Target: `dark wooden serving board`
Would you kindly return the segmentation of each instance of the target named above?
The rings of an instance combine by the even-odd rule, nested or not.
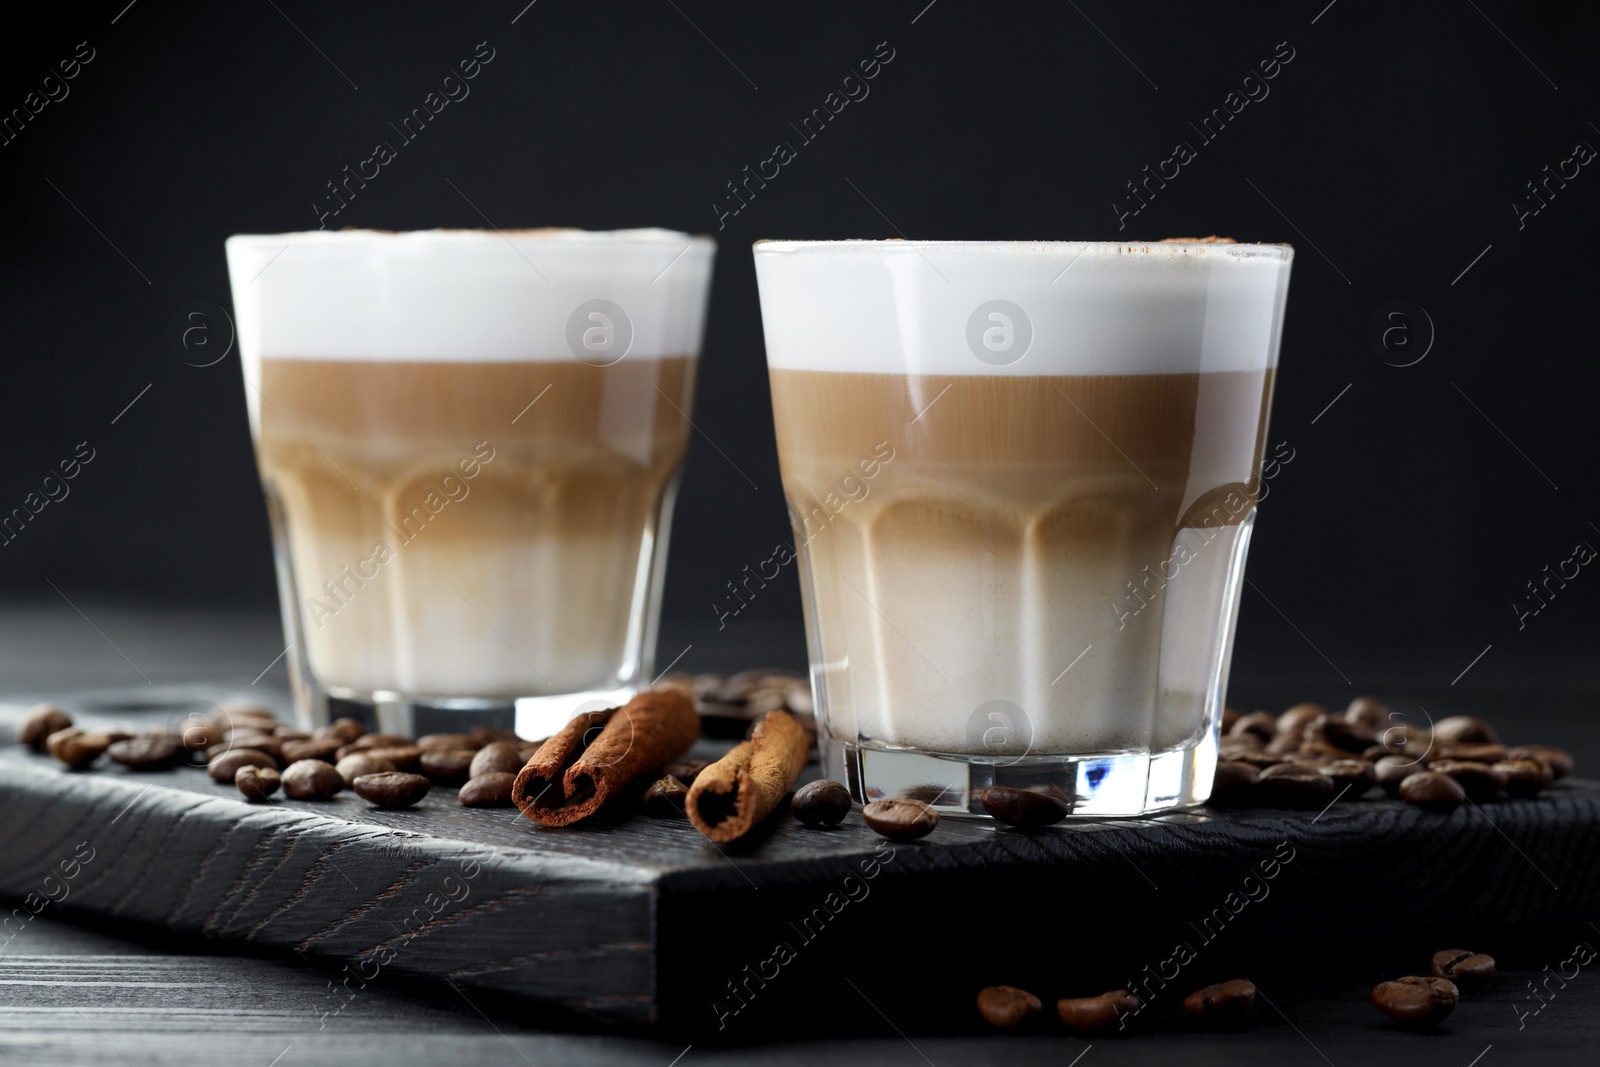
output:
[[[139,774],[111,764],[77,774],[13,744],[0,743],[0,887],[15,931],[35,908],[206,939],[227,950],[297,955],[330,969],[325,1012],[336,1016],[366,983],[401,976],[452,982],[464,995],[514,998],[540,1014],[719,1034],[762,1023],[819,1033],[866,1011],[931,1020],[958,1007],[964,1019],[979,986],[1031,976],[1062,994],[1140,982],[1164,991],[1160,976],[1180,967],[1205,981],[1227,963],[1315,944],[1332,953],[1444,932],[1541,928],[1600,917],[1600,784],[1568,780],[1537,800],[1496,802],[1439,816],[1376,798],[1340,801],[1324,812],[1190,811],[1150,819],[1068,823],[1030,835],[980,821],[947,819],[923,842],[888,845],[853,816],[831,831],[808,830],[782,812],[748,842],[719,850],[686,824],[621,811],[570,830],[541,830],[512,810],[466,810],[443,788],[409,811],[376,811],[350,793],[325,802],[250,803],[193,767]],[[196,691],[166,690],[117,722],[170,718]],[[93,709],[66,702],[82,722],[94,723]],[[702,756],[724,747],[702,741]]]

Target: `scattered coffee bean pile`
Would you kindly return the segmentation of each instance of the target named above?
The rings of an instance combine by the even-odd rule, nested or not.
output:
[[[326,800],[348,788],[372,804],[389,809],[414,806],[434,785],[457,788],[460,804],[473,807],[510,806],[514,776],[537,745],[520,740],[512,731],[477,727],[465,733],[427,735],[419,738],[369,733],[354,719],[341,719],[309,732],[278,722],[272,711],[256,705],[230,704],[178,731],[161,726],[135,734],[125,731],[86,731],[72,725],[70,717],[59,708],[45,704],[32,708],[18,732],[18,740],[38,750],[47,750],[71,770],[88,770],[103,755],[133,770],[158,770],[182,763],[204,767],[214,782],[234,784],[249,801],[266,801],[280,792],[295,800]]]
[[[1375,788],[1425,810],[1447,812],[1469,801],[1480,803],[1504,795],[1517,798],[1533,797],[1572,771],[1571,755],[1548,745],[1505,746],[1487,721],[1467,716],[1445,718],[1426,729],[1402,722],[1382,704],[1370,697],[1359,697],[1339,714],[1315,703],[1299,704],[1276,716],[1262,710],[1244,715],[1230,709],[1225,713],[1211,804],[1318,810],[1340,796],[1352,800]]]
[[[1081,1034],[1097,1034],[1124,1028],[1124,1016],[1139,1012],[1143,1005],[1139,998],[1125,988],[1092,996],[1063,998],[1056,1001],[1056,1015],[1063,1025]],[[1255,1002],[1257,988],[1247,979],[1236,979],[1203,987],[1183,999],[1185,1013],[1203,1023],[1215,1025],[1236,1024],[1244,1020]],[[1041,1000],[1029,991],[1007,985],[996,985],[980,990],[977,999],[978,1011],[985,1021],[998,1029],[1013,1029],[1031,1021],[1041,1013]]]
[[[1497,968],[1491,956],[1459,949],[1447,949],[1433,954],[1430,976],[1407,976],[1381,983],[1372,990],[1371,1001],[1384,1015],[1405,1026],[1422,1029],[1434,1027],[1454,1011],[1462,991],[1477,991],[1485,988]]]

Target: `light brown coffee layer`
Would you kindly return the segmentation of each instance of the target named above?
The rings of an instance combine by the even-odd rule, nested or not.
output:
[[[324,686],[454,696],[531,695],[613,685],[629,653],[629,624],[648,584],[642,553],[655,532],[664,492],[686,449],[694,359],[626,360],[605,369],[578,363],[513,363],[341,361],[263,358],[257,449],[265,487],[286,533],[312,669]]]

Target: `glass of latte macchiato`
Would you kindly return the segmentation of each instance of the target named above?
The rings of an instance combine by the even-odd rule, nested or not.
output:
[[[781,469],[797,550],[824,768],[863,801],[907,795],[949,812],[982,814],[982,791],[996,785],[1048,792],[1075,815],[1132,815],[1203,801],[1209,794],[1248,540],[1262,489],[1268,418],[1292,256],[1289,247],[1208,240],[1143,244],[879,241],[758,242],[755,253]]]
[[[386,731],[411,735],[493,723],[538,737],[589,701],[619,704],[650,679],[671,504],[689,433],[688,420],[714,250],[711,239],[661,231],[439,231],[404,233],[350,231],[231,237],[227,249],[251,427],[273,533],[296,705],[314,723],[353,714]]]

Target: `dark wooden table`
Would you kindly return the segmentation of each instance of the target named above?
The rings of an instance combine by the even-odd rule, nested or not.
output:
[[[857,981],[840,985],[834,996],[869,1023],[848,1037],[773,1041],[757,1030],[738,1032],[733,1043],[665,1039],[649,1032],[533,1019],[525,1006],[447,987],[384,979],[370,983],[331,1016],[333,971],[285,959],[227,955],[212,945],[112,924],[71,922],[48,908],[0,947],[0,1063],[248,1064],[446,1062],[468,1064],[640,1063],[659,1067],[706,1062],[933,1064],[1217,1063],[1400,1064],[1590,1063],[1600,1028],[1600,962],[1562,967],[1580,941],[1600,948],[1600,924],[1576,923],[1530,931],[1462,930],[1501,958],[1503,970],[1489,990],[1464,1002],[1440,1033],[1416,1035],[1393,1029],[1365,1001],[1372,982],[1396,974],[1398,945],[1368,943],[1359,927],[1322,948],[1298,946],[1252,970],[1265,996],[1257,1017],[1243,1031],[1197,1032],[1169,1011],[1136,1034],[1087,1040],[1050,1031],[1016,1036],[970,1032],[966,1019],[933,1026],[904,1025],[901,1012],[877,1013],[909,987],[970,986],[966,973],[898,972],[893,959],[873,959],[866,944]],[[88,619],[64,607],[0,613],[0,687],[9,698],[138,682],[249,684],[283,648],[276,625],[268,614],[134,613],[82,604]],[[1522,716],[1593,768],[1597,762],[1586,691],[1547,692]],[[742,643],[723,641],[690,669],[728,669],[763,661],[792,666],[796,649],[773,654],[754,633]],[[1003,892],[994,899],[996,941],[1027,945],[1028,917],[1006,913]],[[1435,707],[1492,711],[1497,694],[1436,691],[1426,697]],[[1249,705],[1277,706],[1305,694],[1235,683]],[[1132,915],[1083,915],[1085,926],[1138,922]],[[260,677],[258,686],[282,685],[281,664]]]

